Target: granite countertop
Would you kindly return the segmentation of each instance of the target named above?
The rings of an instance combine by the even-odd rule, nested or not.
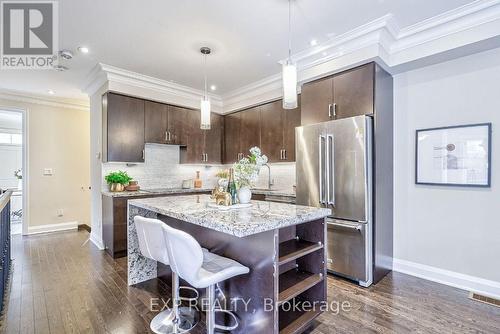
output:
[[[128,202],[130,206],[134,206],[167,216],[238,237],[243,237],[263,232],[298,224],[323,218],[332,213],[329,209],[302,206],[290,204],[259,201],[252,201],[252,207],[227,211],[223,211],[216,208],[210,208],[207,204],[215,202],[207,195],[188,195],[190,196],[161,197],[142,199],[135,199]]]
[[[188,189],[176,188],[163,188],[159,189],[142,189],[138,191],[130,191],[118,192],[102,191],[102,195],[113,197],[135,197],[157,195],[166,194],[164,195],[173,194],[194,193],[198,193],[211,192],[213,188],[192,188]],[[288,191],[269,189],[271,190],[257,189],[252,189],[252,193],[257,194],[277,196],[283,197],[294,198],[297,196],[293,193],[287,192]]]
[[[211,192],[213,189],[203,188],[191,188],[187,189],[179,188],[163,188],[159,189],[142,189],[138,191],[130,191],[118,192],[102,191],[102,195],[113,197],[135,197],[156,195],[160,195],[165,194],[165,195],[172,194],[195,193],[200,193]]]

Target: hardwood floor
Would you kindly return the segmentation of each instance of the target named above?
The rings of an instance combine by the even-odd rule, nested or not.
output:
[[[156,313],[149,310],[151,297],[169,298],[169,287],[160,279],[150,281],[135,287],[128,287],[126,281],[126,259],[114,260],[104,252],[99,251],[90,243],[81,246],[89,236],[87,231],[78,231],[28,237],[13,236],[13,272],[7,308],[0,327],[4,333],[149,333],[149,322]],[[338,278],[328,277],[329,302],[349,303],[350,309],[344,311],[323,313],[315,322],[315,328],[306,332],[316,334],[341,333],[500,333],[500,308],[472,301],[467,298],[467,292],[394,272],[375,286],[365,289]],[[192,333],[204,333],[204,327],[202,322]]]

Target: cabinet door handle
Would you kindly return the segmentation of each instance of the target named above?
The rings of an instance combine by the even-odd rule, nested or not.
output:
[[[168,136],[168,131],[166,131],[165,134],[165,141],[168,142],[169,141]]]
[[[143,148],[142,153],[142,160],[145,160],[145,151]]]
[[[286,149],[283,150],[284,154],[284,160],[287,160],[287,153]]]
[[[333,111],[333,117],[336,118],[337,116],[337,104],[335,103],[333,103],[333,109],[332,107]]]
[[[283,160],[283,151],[281,148],[280,153],[280,160]]]
[[[208,162],[208,153],[205,153],[205,162]]]
[[[332,104],[329,104],[328,107],[328,114],[331,119],[332,116]]]

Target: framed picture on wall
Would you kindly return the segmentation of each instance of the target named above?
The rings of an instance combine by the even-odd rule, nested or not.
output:
[[[477,187],[491,187],[491,135],[492,127],[491,123],[454,126],[416,130],[416,159],[415,180],[416,184]]]

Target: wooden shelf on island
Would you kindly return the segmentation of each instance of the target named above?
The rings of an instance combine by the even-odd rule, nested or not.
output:
[[[315,251],[323,248],[323,244],[316,242],[310,242],[305,240],[299,239],[293,239],[280,243],[279,248],[279,265],[281,265],[289,262],[306,255]]]
[[[286,302],[295,297],[319,283],[323,281],[324,278],[322,274],[315,274],[304,271],[301,271],[297,269],[293,269],[284,273],[279,276],[279,288],[278,305],[280,305],[285,302]]]
[[[305,312],[290,312],[284,313],[280,317],[280,329],[279,334],[294,334],[301,333],[310,326],[312,321],[321,314],[321,310],[313,310]]]

